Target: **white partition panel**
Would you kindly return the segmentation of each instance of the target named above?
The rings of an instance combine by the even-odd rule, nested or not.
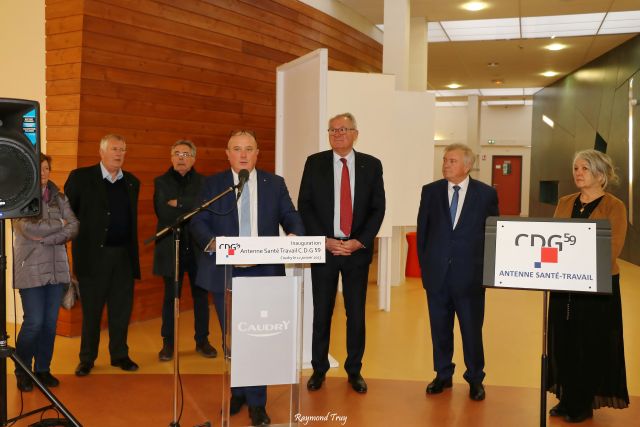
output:
[[[295,60],[277,68],[276,131],[276,173],[284,177],[293,201],[297,202],[299,187],[306,158],[312,153],[329,148],[326,133],[326,106],[328,54],[326,49],[319,49]]]
[[[401,234],[405,226],[415,226],[421,186],[433,180],[433,152],[435,101],[433,95],[423,92],[395,91],[395,76],[379,74],[328,71],[327,49],[320,49],[278,68],[276,151],[276,172],[284,176],[293,199],[296,200],[305,159],[309,155],[329,148],[326,130],[328,117],[344,112],[351,112],[356,117],[360,133],[354,149],[379,157],[383,164],[387,205],[385,220],[378,235],[381,239],[378,261],[379,308],[390,310],[390,286],[404,280],[404,260],[402,256],[405,239]]]

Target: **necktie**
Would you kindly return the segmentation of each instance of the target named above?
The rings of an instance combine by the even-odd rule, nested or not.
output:
[[[450,214],[451,218],[452,226],[455,224],[455,220],[457,209],[459,197],[459,194],[460,186],[456,185],[453,186],[454,192],[450,207]]]
[[[250,188],[248,180],[244,185],[240,200],[240,219],[239,236],[251,236],[251,221]]]
[[[342,166],[340,201],[340,229],[347,237],[351,235],[352,219],[353,214],[352,209],[351,187],[350,182],[349,171],[347,166],[347,162],[345,158],[341,158]]]

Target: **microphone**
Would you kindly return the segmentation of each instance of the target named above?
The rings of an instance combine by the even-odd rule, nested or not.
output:
[[[241,199],[240,198],[245,185],[249,178],[249,171],[245,169],[243,169],[238,172],[238,176],[239,182],[236,187],[238,190],[237,200]]]

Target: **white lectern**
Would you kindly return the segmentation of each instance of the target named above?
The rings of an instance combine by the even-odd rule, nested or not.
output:
[[[225,371],[223,377],[222,426],[230,426],[230,387],[285,384],[290,385],[288,416],[286,420],[276,420],[270,425],[298,425],[295,416],[299,414],[302,359],[303,288],[304,284],[303,264],[325,263],[325,237],[217,237],[216,242],[216,264],[225,265],[225,304],[223,340],[223,348],[225,359]],[[243,267],[270,264],[294,264],[294,276],[276,276],[246,277],[237,271]]]

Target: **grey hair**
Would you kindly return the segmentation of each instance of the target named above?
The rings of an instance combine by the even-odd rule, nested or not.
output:
[[[331,126],[331,122],[336,119],[341,118],[345,118],[351,121],[353,128],[357,130],[357,123],[355,118],[353,114],[348,112],[344,112],[346,113],[341,113],[334,116],[329,119],[328,124],[329,128]]]
[[[460,143],[455,143],[449,145],[445,147],[444,152],[445,154],[451,151],[458,150],[463,151],[464,159],[464,164],[470,169],[472,169],[475,162],[476,157],[472,149],[468,145]]]
[[[590,171],[594,177],[599,178],[603,189],[606,189],[609,183],[616,184],[619,182],[619,178],[615,171],[611,158],[606,154],[593,149],[589,149],[587,150],[583,150],[578,152],[574,155],[573,164],[579,159],[584,160],[587,164]]]
[[[171,154],[177,146],[182,145],[188,146],[190,148],[192,156],[195,158],[196,156],[196,146],[192,141],[185,139],[180,139],[173,144],[171,148]]]
[[[107,147],[109,141],[112,140],[120,141],[126,144],[126,140],[125,140],[124,136],[117,134],[107,134],[101,139],[100,144],[100,150],[104,152],[106,151]]]

